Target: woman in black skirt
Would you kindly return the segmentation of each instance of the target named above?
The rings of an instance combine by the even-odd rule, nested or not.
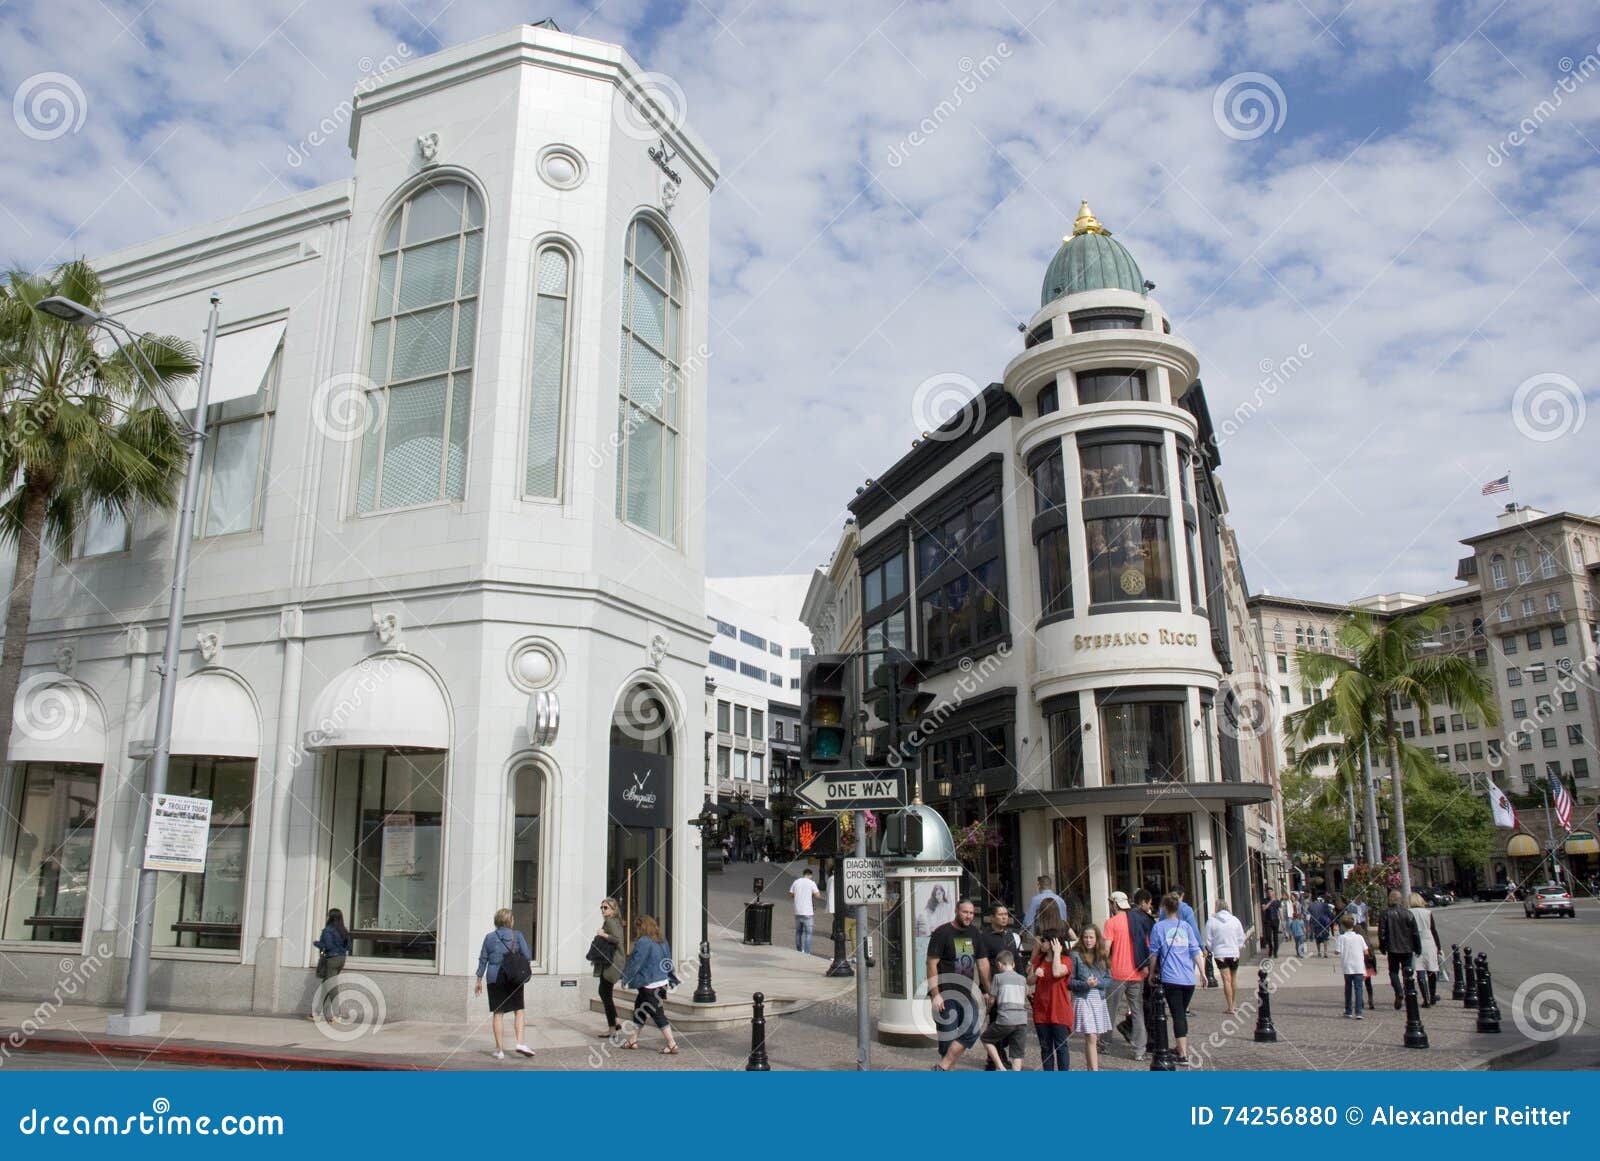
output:
[[[502,961],[514,949],[531,962],[531,951],[524,937],[514,929],[514,913],[509,909],[500,909],[494,915],[494,929],[485,937],[479,956],[475,994],[482,994],[487,981],[492,1030],[495,1043],[494,1060],[504,1059],[502,1035],[502,1016],[507,1012],[513,1013],[515,1038],[514,1049],[520,1055],[531,1058],[536,1054],[525,1042],[524,990],[522,982],[512,983],[500,979]]]

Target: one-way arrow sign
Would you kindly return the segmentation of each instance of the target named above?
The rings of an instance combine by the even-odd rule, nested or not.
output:
[[[829,811],[892,809],[905,806],[907,801],[906,772],[898,770],[830,770],[815,774],[798,786],[794,794],[801,801],[815,808]]]

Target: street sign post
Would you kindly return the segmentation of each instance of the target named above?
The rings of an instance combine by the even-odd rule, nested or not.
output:
[[[869,769],[865,770],[826,770],[814,774],[795,789],[795,797],[810,807],[831,811],[896,809],[907,805],[907,778],[904,770]]]
[[[843,862],[844,903],[851,908],[886,903],[886,874],[884,860],[873,858],[845,858]]]

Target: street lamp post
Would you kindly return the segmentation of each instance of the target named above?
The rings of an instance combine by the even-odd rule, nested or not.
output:
[[[717,999],[713,986],[709,944],[709,911],[708,878],[706,862],[711,829],[715,826],[716,819],[708,800],[700,815],[690,823],[699,829],[701,836],[700,871],[702,903],[701,910],[701,926],[697,985],[692,998],[693,1003],[715,1003]]]
[[[221,297],[213,293],[200,367],[193,421],[188,424],[188,460],[177,527],[153,745],[146,789],[147,808],[143,842],[138,847],[141,862],[123,1013],[108,1018],[108,1033],[122,1036],[153,1035],[160,1031],[160,1014],[148,1011],[149,976],[158,872],[143,867],[144,848],[148,843],[151,807],[157,797],[165,792],[170,759],[171,731],[181,656],[182,630],[194,516],[199,492],[201,453],[206,436],[206,416]],[[126,325],[105,314],[61,296],[52,296],[36,304],[39,311],[79,326],[98,327],[108,334],[158,401],[163,396],[158,381],[139,365],[136,346],[130,350],[120,337],[138,338]]]

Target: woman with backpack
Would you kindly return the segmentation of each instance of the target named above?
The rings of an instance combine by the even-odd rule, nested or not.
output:
[[[622,972],[622,983],[636,992],[633,1016],[633,1029],[624,1049],[637,1050],[640,1031],[648,1020],[661,1030],[666,1042],[660,1054],[675,1055],[680,1051],[665,1011],[666,990],[680,982],[673,969],[671,949],[653,916],[639,915],[634,919],[633,928],[635,943]]]
[[[503,1060],[502,1017],[507,1011],[514,1014],[515,1052],[529,1059],[536,1054],[525,1042],[524,985],[531,977],[531,951],[525,938],[514,929],[514,913],[504,907],[494,914],[494,930],[485,936],[479,957],[474,994],[482,994],[486,981],[495,1049],[492,1055],[495,1060]]]

